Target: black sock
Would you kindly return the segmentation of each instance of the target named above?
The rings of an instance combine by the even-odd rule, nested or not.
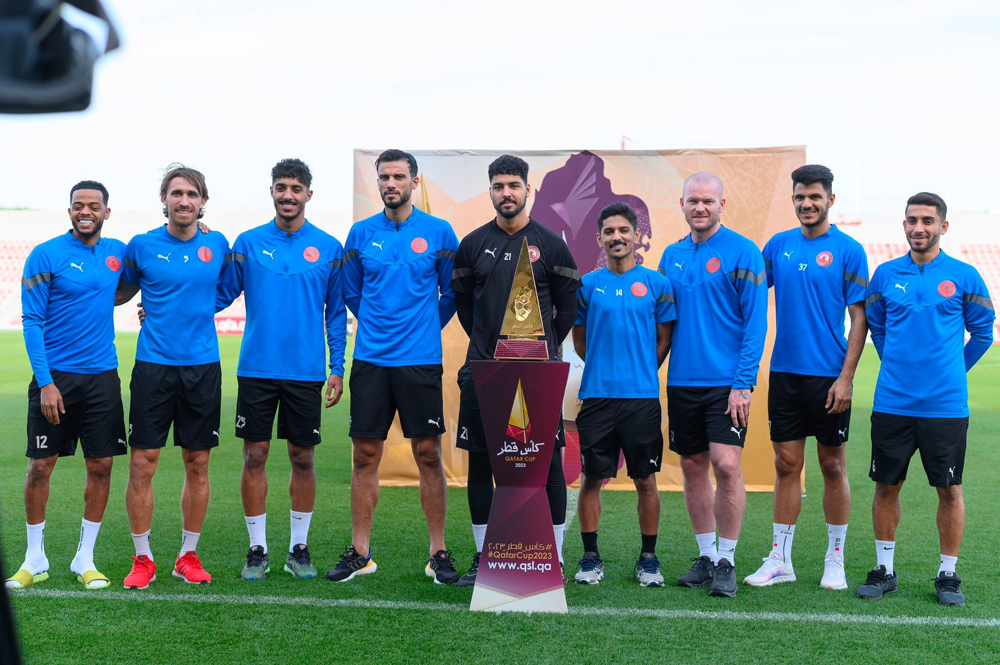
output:
[[[599,555],[598,544],[598,531],[592,532],[581,532],[583,543],[584,552],[591,552]]]
[[[472,524],[487,524],[494,494],[494,481],[490,464],[488,453],[484,452],[469,452],[468,501],[471,517]]]
[[[546,482],[546,492],[549,500],[552,524],[565,524],[567,507],[567,492],[562,463],[562,449],[556,449],[553,453]]]
[[[641,534],[642,545],[640,554],[645,553],[655,554],[655,549],[657,538],[656,534],[651,535]]]

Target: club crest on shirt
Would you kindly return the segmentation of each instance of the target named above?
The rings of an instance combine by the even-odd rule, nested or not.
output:
[[[418,254],[421,254],[427,250],[428,244],[426,240],[420,237],[414,239],[411,243],[411,247],[412,251]]]
[[[938,293],[943,297],[948,298],[954,295],[956,291],[956,286],[952,281],[948,280],[943,280],[938,286]]]
[[[207,247],[201,247],[198,251],[198,256],[200,260],[206,263],[211,262],[213,257],[213,253],[211,249]]]
[[[303,256],[305,260],[311,263],[316,263],[319,259],[319,250],[312,246],[308,246],[303,252]]]
[[[106,257],[106,264],[108,268],[114,272],[118,272],[121,267],[121,262],[117,257],[113,256]]]
[[[706,264],[706,269],[709,274],[714,274],[720,270],[721,266],[721,260],[717,257],[712,257]]]
[[[828,251],[824,251],[817,255],[816,260],[817,264],[822,267],[827,267],[831,265],[833,261],[833,257],[832,253]]]
[[[635,282],[631,287],[631,293],[635,296],[640,298],[646,295],[648,291],[646,285],[641,282]]]
[[[528,252],[530,260],[533,263],[537,261],[540,257],[540,251],[537,247],[533,245],[528,245]]]

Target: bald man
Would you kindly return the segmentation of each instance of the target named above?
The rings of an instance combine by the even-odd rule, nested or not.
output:
[[[762,354],[767,324],[767,284],[763,257],[755,243],[721,224],[725,203],[722,180],[710,173],[697,173],[685,180],[680,204],[691,233],[665,249],[658,270],[672,280],[678,314],[670,357],[667,386],[670,449],[680,455],[686,504],[700,552],[691,569],[677,580],[679,586],[698,588],[710,585],[711,596],[735,597],[737,589],[734,558],[745,506],[745,489],[740,458],[745,441],[753,388]],[[714,470],[718,489],[713,491],[709,469]]]

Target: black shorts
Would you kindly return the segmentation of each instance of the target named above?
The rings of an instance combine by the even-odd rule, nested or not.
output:
[[[969,418],[926,418],[873,412],[871,418],[872,461],[868,476],[875,481],[893,486],[906,479],[909,460],[918,449],[930,486],[945,487],[962,484]]]
[[[236,438],[254,442],[271,441],[276,411],[278,416],[277,437],[299,446],[313,446],[321,443],[321,428],[324,382],[246,377],[238,376],[238,397],[236,415]]]
[[[218,445],[221,413],[221,366],[218,362],[201,365],[173,366],[135,360],[130,386],[131,398],[129,418],[129,446],[141,449],[157,449],[165,446],[172,423],[174,428],[174,445],[191,450],[210,449]]]
[[[583,476],[592,479],[606,479],[616,477],[620,453],[624,454],[628,476],[634,479],[644,479],[660,470],[663,450],[663,440],[661,428],[661,406],[658,398],[587,398],[583,402],[576,419],[577,430],[579,435]]]
[[[840,414],[829,414],[826,404],[830,388],[837,381],[836,377],[812,376],[772,371],[769,376],[768,409],[770,439],[774,442],[785,442],[803,439],[814,435],[820,444],[829,447],[838,447],[847,442],[851,408]]]
[[[120,381],[117,369],[112,369],[99,374],[85,374],[51,371],[53,382],[62,395],[65,413],[60,415],[60,424],[50,424],[41,411],[40,402],[41,391],[34,376],[28,386],[27,450],[26,457],[43,458],[54,456],[71,456],[75,454],[77,441],[81,441],[85,458],[101,458],[125,454],[127,449]]]
[[[349,384],[351,398],[349,436],[353,438],[367,438],[384,440],[387,436],[397,411],[404,437],[411,439],[438,436],[445,432],[443,413],[442,380],[443,372],[442,365],[425,365],[382,367],[360,360],[354,360],[351,368]]]
[[[669,430],[669,449],[682,456],[690,456],[708,451],[710,442],[744,447],[746,428],[734,427],[731,417],[726,414],[731,387],[693,387],[681,386],[673,387],[667,386]]]
[[[457,448],[473,452],[486,453],[488,450],[471,366],[467,363],[458,371],[457,380],[460,390],[460,405],[458,425]],[[556,448],[565,448],[565,439],[562,416],[560,415],[555,445]]]

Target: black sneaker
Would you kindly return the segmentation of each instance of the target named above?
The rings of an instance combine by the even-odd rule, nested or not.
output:
[[[677,582],[678,586],[694,588],[700,588],[710,583],[714,577],[715,572],[715,568],[710,558],[706,556],[702,556],[691,560],[695,562],[689,571],[680,577]]]
[[[886,572],[885,566],[880,565],[868,573],[865,583],[858,588],[857,592],[858,598],[869,599],[878,599],[882,598],[884,594],[896,592],[898,587],[898,580],[895,572],[891,575]]]
[[[949,606],[965,606],[966,603],[964,595],[960,589],[961,579],[953,572],[941,571],[934,582],[935,589],[939,601],[942,605]]]
[[[429,577],[433,578],[435,584],[444,584],[448,585],[457,583],[461,577],[456,570],[453,558],[452,559],[450,550],[440,550],[430,558],[425,568],[425,574]]]
[[[326,579],[335,582],[345,582],[351,580],[357,575],[364,575],[374,573],[377,569],[377,564],[371,559],[372,551],[370,547],[369,557],[362,557],[355,549],[353,545],[347,547],[341,556],[340,561],[335,568],[327,572]]]
[[[715,567],[714,574],[714,578],[711,583],[710,595],[720,597],[736,597],[738,587],[733,564],[726,559],[720,559]]]
[[[481,552],[477,552],[474,556],[471,564],[466,574],[461,577],[457,583],[458,587],[471,587],[475,586],[479,566],[481,557]]]

